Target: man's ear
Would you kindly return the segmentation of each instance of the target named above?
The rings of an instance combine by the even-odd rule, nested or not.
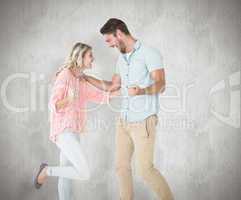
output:
[[[116,31],[116,36],[119,40],[120,39],[122,38],[122,34],[123,34],[118,28]]]

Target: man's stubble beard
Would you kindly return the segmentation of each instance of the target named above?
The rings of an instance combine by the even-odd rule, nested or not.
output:
[[[126,46],[123,41],[119,41],[119,51],[124,54],[125,52],[126,54]]]

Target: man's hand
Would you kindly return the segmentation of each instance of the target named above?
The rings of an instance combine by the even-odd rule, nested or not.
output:
[[[128,93],[130,96],[141,95],[145,95],[143,94],[149,95],[156,94],[165,90],[165,74],[164,69],[159,69],[152,71],[150,74],[152,80],[154,80],[154,83],[151,85],[145,88],[141,88],[138,86],[134,86],[128,89]]]
[[[120,90],[117,90],[110,92],[110,98],[114,98],[120,96],[121,96],[121,91]]]
[[[113,75],[110,88],[109,87],[109,91],[113,92],[114,91],[119,90],[121,86],[121,81],[119,76],[117,75]]]
[[[144,89],[139,87],[140,86],[136,86],[128,88],[128,94],[131,96],[141,95],[145,94],[145,93]]]

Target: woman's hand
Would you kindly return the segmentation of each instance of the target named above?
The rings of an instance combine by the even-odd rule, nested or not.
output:
[[[56,110],[62,109],[66,107],[67,105],[68,103],[69,105],[70,99],[68,99],[67,97],[63,99],[58,101],[56,104]]]
[[[63,99],[58,101],[56,104],[56,109],[59,110],[57,109],[62,109],[66,107],[68,105],[74,102],[79,96],[79,94],[76,88],[74,89],[70,88],[68,91],[68,92],[67,96]]]

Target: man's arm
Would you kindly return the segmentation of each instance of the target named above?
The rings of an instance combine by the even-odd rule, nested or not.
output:
[[[139,86],[129,88],[128,91],[129,95],[133,96],[136,95],[142,95],[146,94],[150,95],[164,92],[165,88],[165,72],[163,68],[161,69],[153,70],[150,74],[152,81],[153,79],[155,83],[149,86],[150,87],[143,88],[137,87]]]
[[[91,76],[85,75],[85,79],[90,83],[96,87],[102,90],[111,92],[116,90],[120,89],[121,81],[121,79],[119,75],[115,74],[114,74],[111,81],[101,80],[98,79]]]

